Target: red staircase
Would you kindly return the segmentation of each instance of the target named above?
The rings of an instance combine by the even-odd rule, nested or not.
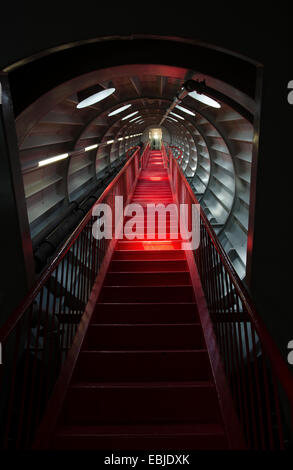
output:
[[[175,227],[172,217],[168,219],[166,240],[131,241],[124,239],[118,241],[85,338],[63,406],[62,411],[54,437],[51,441],[51,449],[223,449],[229,447],[220,409],[217,392],[201,325],[197,311],[197,304],[185,254],[181,247],[181,238],[170,239],[170,234]],[[173,196],[161,152],[152,151],[146,168],[141,171],[132,199],[133,203],[145,204],[149,202],[173,203]],[[141,229],[143,234],[144,229],[142,220]]]
[[[203,210],[200,211],[200,243],[197,249],[184,251],[174,214],[169,215],[164,240],[156,227],[148,239],[135,239],[97,238],[92,235],[97,219],[91,208],[23,300],[0,329],[0,343],[3,349],[3,365],[0,369],[0,449],[90,449],[117,450],[232,449],[277,450],[288,448],[292,442],[293,379],[286,363],[254,306],[252,300],[220,244]],[[122,196],[125,203],[140,203],[144,208],[137,217],[134,232],[145,237],[144,216],[147,202],[185,204],[190,214],[197,201],[169,147],[162,146],[162,152],[150,152],[148,144],[141,154],[138,147],[96,202],[111,205],[116,217],[115,195]],[[133,223],[132,217],[125,217],[124,229]]]

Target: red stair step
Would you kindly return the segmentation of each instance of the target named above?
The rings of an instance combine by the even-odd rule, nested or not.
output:
[[[68,424],[85,424],[102,423],[114,424],[122,423],[126,424],[161,423],[191,422],[204,423],[220,423],[221,419],[216,390],[213,383],[207,382],[139,382],[135,383],[92,383],[72,385],[68,391],[64,406],[64,422]]]
[[[118,272],[122,273],[137,272],[158,272],[185,271],[189,272],[186,260],[168,260],[161,259],[157,260],[112,260],[109,268],[109,272]]]
[[[117,382],[136,381],[186,381],[199,380],[204,381],[211,380],[211,370],[208,357],[207,352],[203,350],[195,350],[177,351],[165,350],[163,351],[83,351],[79,356],[73,379],[74,382],[102,382],[113,381]]]
[[[188,285],[187,286],[181,285],[177,286],[171,285],[173,286],[104,286],[99,297],[99,302],[106,302],[110,301],[119,303],[124,302],[142,302],[140,303],[151,302],[190,302],[194,302],[194,294],[192,286]]]
[[[184,241],[181,236],[179,232],[172,232],[170,233],[167,229],[166,232],[161,231],[160,230],[159,235],[157,229],[156,232],[151,236],[147,237],[147,235],[137,230],[132,240],[131,235],[125,235],[124,233],[123,240],[126,241],[139,241],[137,242],[144,241],[173,241],[180,242]]]
[[[160,259],[171,260],[186,260],[185,253],[183,250],[115,250],[113,256],[112,260],[156,260]]]
[[[102,324],[104,325],[94,324],[90,324],[84,343],[83,348],[87,350],[140,350],[175,349],[201,349],[205,348],[202,330],[200,324],[193,323],[191,324],[137,324],[116,324]]]
[[[222,426],[218,424],[212,423],[188,424],[184,423],[168,424],[143,425],[139,424],[127,425],[73,426],[63,426],[59,429],[52,445],[52,449],[79,450],[161,450],[167,451],[170,450],[224,450],[229,448],[228,443]]]
[[[181,303],[102,303],[98,303],[94,312],[92,319],[92,323],[107,323],[105,324],[114,323],[136,323],[134,324],[143,323],[153,323],[191,323],[198,320],[197,308],[195,303],[189,303],[183,302]]]
[[[147,167],[141,171],[131,202],[142,205],[143,217],[136,217],[136,229],[144,240],[118,240],[73,373],[55,435],[51,442],[51,448],[74,450],[121,450],[126,449],[155,450],[184,449],[217,450],[229,448],[220,410],[218,394],[215,385],[195,298],[185,254],[183,250],[177,218],[166,212],[166,237],[162,240],[158,239],[158,217],[156,216],[154,240],[147,240],[147,204],[170,204],[175,202],[161,151],[150,151]],[[123,223],[133,218],[127,215]],[[170,234],[177,234],[175,239],[170,239]]]
[[[172,272],[127,272],[129,273],[121,272],[108,272],[105,279],[104,284],[106,286],[153,286],[162,285],[166,286],[175,285],[191,285],[191,281],[189,272],[185,271],[179,272],[170,271]]]
[[[165,240],[147,241],[141,240],[129,241],[119,240],[117,244],[117,250],[133,250],[137,251],[144,250],[172,250],[172,249],[176,250],[180,250],[182,247],[182,242],[174,240]]]

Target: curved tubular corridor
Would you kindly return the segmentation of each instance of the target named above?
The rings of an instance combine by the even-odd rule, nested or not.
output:
[[[145,218],[150,203],[186,207],[190,218],[196,198],[171,151],[163,145],[161,150],[150,150],[148,144],[142,153],[137,149],[72,235],[23,301],[0,330],[0,341],[11,364],[2,373],[0,436],[3,448],[67,449],[283,449],[289,439],[290,425],[284,415],[285,402],[293,410],[293,380],[285,362],[254,307],[249,295],[220,244],[203,210],[199,217],[200,242],[196,249],[186,246],[173,211],[167,216],[167,231],[161,239],[160,220],[151,234],[146,231]],[[105,215],[105,204],[115,216],[110,222],[111,236],[95,237],[95,224],[105,235],[107,222],[96,209],[101,204]],[[135,214],[116,210],[116,196],[121,197],[132,210],[139,205],[140,211]],[[130,232],[115,231],[122,223],[122,227],[131,226]],[[136,238],[131,236],[134,227]]]
[[[212,77],[183,68],[164,65],[141,64],[111,67],[79,76],[50,90],[21,112],[16,119],[28,214],[32,239],[39,238],[46,225],[50,225],[71,202],[86,195],[90,188],[95,188],[102,174],[127,152],[128,148],[148,140],[148,129],[157,126],[187,76],[197,80],[205,80],[210,94],[216,97],[220,107],[212,108],[188,96],[180,103],[190,114],[174,107],[175,114],[166,119],[162,126],[163,140],[172,145],[178,146],[183,152],[182,168],[193,190],[218,236],[221,243],[241,278],[245,278],[249,212],[251,208],[250,197],[253,132],[252,123],[256,105],[251,97],[230,85]],[[79,101],[91,93],[105,89],[110,85],[115,88],[115,92],[105,100],[81,109],[76,108]],[[68,157],[50,165],[38,167],[40,160],[68,153]],[[120,113],[110,115],[124,105],[129,105],[128,109]],[[134,112],[134,116],[126,119],[128,114]]]

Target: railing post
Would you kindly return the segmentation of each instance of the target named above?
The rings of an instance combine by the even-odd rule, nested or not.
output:
[[[247,292],[226,254],[220,244],[207,218],[201,208],[201,217],[200,224],[201,228],[200,245],[195,257],[203,288],[207,301],[226,374],[229,381],[234,403],[246,437],[247,445],[252,449],[282,449],[286,439],[292,441],[292,424],[286,416],[293,410],[293,379],[283,358],[273,342],[262,321],[257,313]],[[169,174],[173,192],[177,196],[179,204],[188,202],[190,206],[194,203],[198,203],[179,166],[177,159],[173,157],[169,147]]]
[[[18,307],[0,329],[0,342],[3,347],[3,357],[5,368],[1,365],[0,373],[1,387],[0,416],[0,437],[1,447],[5,446],[25,448],[29,447],[35,431],[42,418],[45,406],[70,348],[74,346],[74,341],[81,317],[89,319],[86,307],[97,276],[103,265],[109,261],[106,255],[109,247],[113,248],[113,243],[105,239],[97,240],[92,235],[92,207],[87,214],[52,261],[50,266],[42,273],[36,283]],[[110,204],[113,210],[115,195],[121,195],[128,199],[139,172],[139,153],[138,148],[108,187],[95,203],[104,202]],[[40,359],[41,373],[37,373],[37,363]],[[84,322],[80,331],[84,332]],[[32,329],[36,329],[36,336]]]

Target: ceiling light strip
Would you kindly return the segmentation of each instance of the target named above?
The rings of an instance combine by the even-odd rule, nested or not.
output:
[[[174,106],[184,112],[193,116],[195,116],[195,113],[192,111],[191,111],[188,109],[179,105]]]
[[[77,155],[83,152],[85,152],[93,150],[99,147],[105,146],[126,139],[140,136],[143,133],[139,133],[130,136],[122,137],[104,142],[99,144],[94,144],[90,146],[69,152],[54,156],[47,159],[42,160],[38,162],[38,167],[40,167],[48,165],[65,159],[71,156]]]
[[[122,118],[121,120],[125,120],[139,113],[139,111],[136,111]]]
[[[78,103],[76,107],[79,109],[87,107],[92,105],[105,99],[115,92],[116,89],[114,88],[110,88],[101,91],[90,96]]]
[[[171,111],[170,114],[174,115],[175,116],[180,119],[184,120],[184,117],[181,116]]]
[[[109,113],[108,116],[110,117],[120,113],[132,106],[132,104],[128,104],[126,105],[121,107]]]
[[[194,99],[201,102],[202,103],[215,108],[219,108],[222,106],[217,101],[204,94],[197,93],[196,91],[191,91],[193,92],[189,92],[189,96],[190,96]]]

